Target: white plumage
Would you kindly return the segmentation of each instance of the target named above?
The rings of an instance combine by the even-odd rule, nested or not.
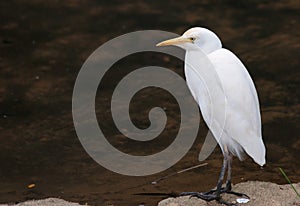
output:
[[[225,107],[226,111],[226,118],[223,135],[216,139],[223,151],[225,144],[228,148],[228,150],[242,159],[243,150],[254,159],[255,162],[262,166],[265,164],[265,148],[262,141],[261,126],[261,121],[257,94],[253,83],[250,76],[242,63],[233,53],[226,49],[220,48],[206,55],[215,69],[222,84],[226,97],[221,96],[213,97],[214,101],[212,101],[207,104],[205,99],[209,98],[198,86],[194,84],[195,80],[199,82],[198,77],[191,72],[186,65],[185,74],[187,79],[187,83],[191,91],[195,94],[197,102],[203,115],[205,122],[217,121],[218,114],[214,115],[214,120],[210,120],[208,112],[212,110],[211,107],[218,107],[218,99],[221,103],[225,97],[227,99]],[[214,133],[213,123],[209,129]],[[186,58],[188,59],[189,53],[187,51]]]
[[[261,120],[257,93],[253,82],[248,72],[242,62],[229,50],[222,48],[221,42],[217,36],[209,30],[204,28],[197,27],[187,30],[181,37],[165,41],[159,44],[159,46],[170,45],[176,45],[186,50],[185,65],[185,72],[187,84],[192,94],[199,106],[203,117],[209,128],[214,135],[223,152],[226,148],[232,154],[238,156],[241,161],[244,150],[257,163],[261,166],[265,164],[265,147],[262,140],[261,127]],[[201,62],[200,52],[204,53],[213,67],[214,71],[210,70],[206,70]],[[209,79],[217,76],[221,84],[214,79]],[[208,75],[209,71],[216,74]]]

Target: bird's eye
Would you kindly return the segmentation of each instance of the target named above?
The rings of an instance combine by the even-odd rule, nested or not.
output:
[[[191,37],[189,38],[191,41],[195,41],[197,39],[195,37]]]

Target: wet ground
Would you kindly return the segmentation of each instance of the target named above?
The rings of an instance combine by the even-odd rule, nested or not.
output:
[[[282,167],[293,182],[300,182],[299,97],[299,60],[300,38],[299,13],[300,3],[296,0],[271,2],[265,1],[238,2],[234,1],[178,1],[139,1],[134,3],[122,1],[74,1],[13,0],[0,2],[0,169],[0,203],[14,202],[49,197],[59,197],[72,201],[94,205],[138,205],[142,203],[153,205],[171,193],[190,190],[201,191],[214,188],[223,157],[218,149],[207,159],[208,165],[170,178],[154,186],[149,183],[160,177],[196,164],[199,151],[207,132],[205,125],[201,124],[197,140],[189,153],[173,167],[159,174],[143,177],[128,177],[110,172],[92,160],[83,149],[76,135],[72,119],[71,109],[72,92],[76,77],[86,58],[99,46],[109,40],[122,34],[133,31],[151,29],[165,30],[180,34],[191,26],[197,25],[211,28],[220,36],[225,46],[235,52],[246,65],[256,84],[261,102],[264,140],[267,148],[267,164],[262,170],[248,158],[243,162],[234,159],[233,183],[249,180],[257,180],[286,183],[278,168]],[[174,98],[160,90],[144,91],[137,96],[132,101],[131,113],[137,126],[142,127],[148,126],[147,113],[150,106],[159,104],[166,108],[170,117],[165,131],[150,145],[133,142],[126,139],[115,129],[110,113],[110,96],[119,79],[125,74],[140,66],[147,66],[150,56],[154,65],[167,66],[182,76],[182,62],[159,54],[150,53],[133,55],[117,63],[106,76],[104,82],[104,96],[97,97],[97,116],[108,120],[100,125],[104,132],[116,147],[131,154],[144,154],[159,150],[171,143],[178,130],[179,115]],[[37,185],[32,190],[26,187],[31,183]]]

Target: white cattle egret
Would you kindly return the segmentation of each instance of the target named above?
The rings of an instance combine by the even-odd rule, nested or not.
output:
[[[220,194],[224,193],[228,193],[240,196],[248,196],[244,194],[231,191],[231,168],[232,156],[237,156],[241,160],[244,152],[248,154],[255,162],[261,166],[265,165],[265,147],[262,139],[261,126],[261,120],[257,93],[253,82],[243,63],[230,51],[222,47],[221,41],[216,34],[209,30],[204,28],[196,27],[188,30],[180,37],[161,42],[156,46],[163,46],[172,45],[180,47],[186,51],[185,62],[185,73],[187,85],[200,108],[204,120],[220,146],[224,157],[222,168],[218,181],[216,190],[212,190],[204,193],[192,192],[185,192],[180,195],[191,195],[209,201],[214,200],[227,205],[232,205],[221,199]],[[205,54],[218,78],[221,84],[217,84],[217,81],[212,81],[212,79],[205,79],[206,82],[210,82],[208,85],[203,85],[203,78],[208,78],[210,77],[201,77],[195,73],[204,74],[205,66],[201,66],[192,68],[189,65],[197,63],[197,57],[193,54],[198,50]],[[227,178],[226,185],[223,189],[222,184],[226,169],[227,169]],[[217,91],[222,89],[223,93],[215,92],[208,93],[204,86],[209,87],[208,91]],[[218,126],[222,128],[222,133],[220,133]],[[214,115],[209,114],[214,110]],[[220,118],[223,114],[224,118]]]

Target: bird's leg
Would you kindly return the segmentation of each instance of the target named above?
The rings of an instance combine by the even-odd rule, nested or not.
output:
[[[233,155],[229,154],[228,159],[228,167],[227,176],[226,185],[223,191],[220,192],[222,193],[226,193],[231,194],[242,197],[245,197],[249,199],[251,198],[247,195],[242,193],[237,193],[239,192],[232,191],[231,178],[232,171],[231,167],[232,163],[232,156]]]
[[[232,154],[229,154],[228,157],[228,162],[227,160],[228,165],[227,166],[228,168],[227,173],[227,177],[225,191],[231,191],[232,187],[231,182],[232,166]]]
[[[225,174],[226,169],[228,166],[228,161],[230,157],[229,153],[225,151],[224,154],[223,164],[221,170],[218,181],[217,186],[217,188],[204,193],[204,194],[208,195],[209,194],[217,194],[215,195],[220,196],[220,194],[224,192],[225,188],[223,187],[222,186],[223,181]]]
[[[226,147],[225,146],[224,152],[224,156],[222,168],[219,177],[217,184],[217,188],[204,193],[194,192],[184,192],[179,195],[182,196],[187,196],[196,197],[204,200],[209,201],[215,200],[222,204],[229,206],[231,206],[236,205],[227,202],[222,199],[220,195],[223,193],[226,193],[236,195],[241,197],[243,196],[247,198],[249,198],[246,194],[240,193],[235,192],[231,190],[231,175],[232,169],[231,171],[232,156],[228,151]],[[225,174],[227,168],[227,176],[226,185],[227,186],[223,187],[222,186]]]
[[[232,171],[232,154],[228,154],[227,159],[227,176],[226,185],[225,187],[221,187],[220,192],[220,194],[225,193],[232,194],[237,196],[249,198],[249,196],[245,194],[232,191],[231,177]],[[217,189],[214,189],[207,192],[204,194],[212,194],[217,192]]]
[[[227,152],[225,152],[224,155],[223,163],[221,171],[219,177],[217,185],[217,189],[213,191],[213,190],[204,193],[194,192],[185,192],[180,194],[180,196],[186,196],[197,197],[207,201],[217,200],[219,202],[226,205],[233,205],[230,203],[228,203],[221,199],[220,195],[224,189],[222,186],[223,181],[227,167],[228,155],[230,154]]]
[[[223,163],[222,167],[219,177],[217,185],[216,194],[216,195],[219,199],[220,197],[222,186],[223,181],[225,174],[226,169],[228,165],[228,160],[229,154],[226,150],[224,153],[224,156]]]

